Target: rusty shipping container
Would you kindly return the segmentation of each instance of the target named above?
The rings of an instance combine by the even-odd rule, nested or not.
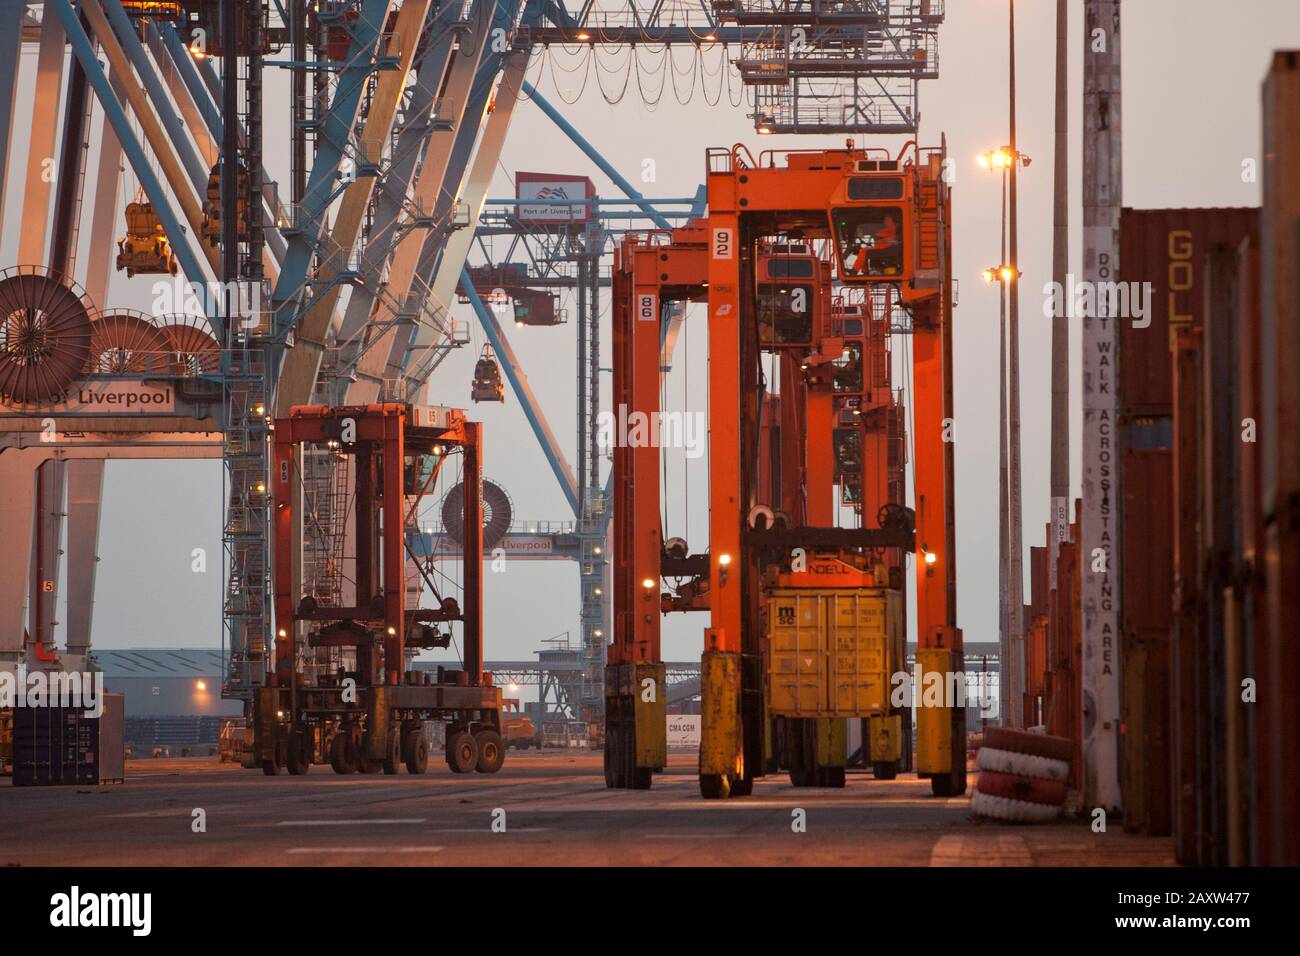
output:
[[[1236,360],[1239,251],[1236,246],[1218,243],[1207,248],[1205,262],[1205,291],[1200,340],[1200,451],[1198,548],[1196,562],[1199,574],[1196,641],[1200,651],[1199,665],[1201,694],[1197,762],[1198,862],[1221,866],[1229,862],[1233,828],[1230,812],[1231,782],[1249,771],[1242,753],[1232,760],[1228,734],[1248,706],[1232,685],[1229,663],[1229,643],[1233,638],[1227,598],[1237,575],[1235,532],[1237,501],[1235,485],[1235,446],[1240,440],[1240,420],[1236,405]]]
[[[1240,517],[1237,535],[1237,565],[1239,573],[1231,588],[1232,618],[1237,634],[1230,646],[1229,663],[1234,669],[1228,685],[1240,684],[1242,677],[1257,675],[1266,652],[1265,595],[1262,559],[1265,532],[1260,490],[1259,441],[1234,442],[1236,483]],[[1248,436],[1257,439],[1260,414],[1260,312],[1259,308],[1260,252],[1258,243],[1247,241],[1239,251],[1239,271],[1244,279],[1238,283],[1237,410],[1243,421],[1255,422],[1255,434]],[[1260,753],[1277,731],[1270,725],[1268,708],[1246,708],[1244,726],[1230,730],[1230,746],[1243,751],[1253,771],[1257,768]],[[1285,808],[1272,806],[1262,775],[1255,771],[1229,798],[1244,802],[1246,819],[1273,819]],[[1258,862],[1261,857],[1258,834],[1252,826],[1230,850],[1230,858]]]
[[[1300,674],[1300,645],[1295,636],[1300,613],[1300,440],[1300,253],[1300,50],[1276,52],[1263,86],[1262,205],[1260,236],[1260,490],[1265,532],[1263,555],[1265,603],[1259,672],[1259,708],[1267,712],[1269,736],[1259,738],[1258,766],[1270,813],[1260,815],[1257,835],[1260,864],[1300,866],[1300,698],[1294,686]]]
[[[1023,726],[1035,726],[1045,723],[1044,701],[1047,683],[1048,664],[1047,643],[1050,593],[1048,565],[1049,553],[1045,546],[1030,548],[1030,602],[1024,606],[1025,662],[1025,697],[1022,714]],[[1051,535],[1051,526],[1046,525],[1046,534]]]
[[[1124,595],[1121,616],[1123,771],[1127,829],[1164,836],[1174,829],[1173,803],[1189,796],[1186,777],[1178,788],[1172,784],[1176,771],[1191,766],[1191,738],[1174,743],[1173,727],[1206,716],[1196,655],[1175,653],[1175,606],[1181,604],[1188,615],[1183,633],[1197,633],[1195,562],[1197,475],[1200,465],[1196,435],[1185,433],[1181,458],[1175,447],[1175,386],[1180,380],[1189,393],[1200,391],[1199,353],[1205,290],[1205,255],[1209,248],[1237,245],[1254,227],[1258,211],[1244,208],[1202,209],[1122,210],[1119,277],[1128,287],[1129,316],[1119,324],[1119,436],[1121,487],[1120,561]],[[1188,580],[1176,580],[1176,473],[1185,481],[1182,515]],[[1185,808],[1184,826],[1192,826],[1193,809]],[[1199,404],[1193,420],[1200,423]],[[1173,673],[1181,665],[1181,679]]]
[[[1058,587],[1049,593],[1048,627],[1046,644],[1048,673],[1045,685],[1044,713],[1049,734],[1073,739],[1075,745],[1071,768],[1070,788],[1077,790],[1081,787],[1082,760],[1081,631],[1081,586],[1079,552],[1079,528],[1077,519],[1071,524],[1069,539],[1061,544],[1058,555],[1057,569]],[[1076,498],[1074,514],[1079,514],[1080,502]]]

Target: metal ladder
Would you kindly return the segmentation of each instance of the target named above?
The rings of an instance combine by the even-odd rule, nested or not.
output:
[[[239,349],[222,352],[228,397],[223,407],[223,459],[227,506],[222,536],[227,578],[223,598],[224,649],[229,664],[223,683],[223,697],[249,701],[262,682],[270,636],[270,581],[267,561],[269,524],[268,424],[269,402],[264,366],[259,349]]]

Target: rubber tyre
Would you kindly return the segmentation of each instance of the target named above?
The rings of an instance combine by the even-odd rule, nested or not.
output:
[[[428,741],[423,731],[414,731],[407,736],[407,755],[405,759],[405,765],[408,773],[415,775],[423,774],[427,771],[429,754],[429,746]]]
[[[637,771],[635,749],[635,725],[629,721],[623,728],[621,743],[620,761],[622,788],[627,789],[636,789],[636,777]]]
[[[290,775],[298,776],[308,774],[311,764],[311,755],[301,736],[295,735],[289,739],[286,766]]]
[[[701,795],[704,799],[726,799],[729,794],[729,779],[726,775],[710,774],[700,774],[699,779],[699,784]]]
[[[269,776],[274,776],[278,775],[281,767],[284,763],[283,745],[277,742],[274,749],[274,760],[263,760],[261,765],[264,775]]]
[[[872,767],[874,778],[878,780],[892,780],[896,778],[898,774],[898,762],[894,761],[872,763]]]
[[[505,749],[500,734],[493,730],[483,730],[474,735],[478,753],[475,768],[477,772],[490,774],[500,772],[505,760]]]
[[[367,738],[363,735],[360,741],[360,745],[354,753],[353,758],[361,774],[378,774],[384,770],[384,758],[369,758],[365,756],[365,749],[367,745]]]
[[[977,783],[977,791],[987,795],[1021,802],[1061,806],[1065,801],[1067,793],[1066,782],[1019,776],[991,771],[981,771]]]
[[[1027,732],[998,727],[986,727],[984,732],[983,747],[1048,758],[1054,760],[1070,763],[1074,753],[1074,742],[1067,738]]]
[[[728,798],[747,797],[752,795],[754,783],[754,777],[730,777]]]
[[[391,728],[386,739],[385,756],[382,762],[383,773],[387,775],[397,775],[402,765],[400,731],[396,728]]]
[[[603,751],[603,768],[605,784],[607,789],[616,789],[613,749],[615,745],[616,730],[611,728],[607,735]]]
[[[1063,808],[1049,804],[1033,803],[992,796],[981,792],[977,789],[972,798],[971,810],[975,815],[1008,822],[1027,823],[1049,822],[1060,817]]]
[[[348,750],[348,734],[344,732],[338,732],[333,737],[330,748],[330,764],[336,774],[347,775],[354,773],[356,768],[352,764]]]
[[[612,789],[623,789],[627,786],[623,744],[623,729],[621,724],[614,724],[607,729],[607,742],[608,766],[607,775]]]
[[[938,797],[945,797],[949,798],[960,796],[965,792],[965,786],[958,783],[953,773],[930,777],[932,795]]]
[[[464,731],[458,731],[448,735],[445,752],[447,764],[454,773],[469,773],[475,770],[478,760],[478,749],[476,741],[472,735]]]
[[[639,767],[635,769],[630,782],[630,788],[636,790],[648,790],[652,789],[653,771],[649,768],[641,768]]]
[[[843,766],[837,767],[826,767],[818,768],[816,772],[818,787],[834,789],[843,789],[846,785],[846,772]]]
[[[985,746],[978,750],[976,765],[979,770],[1047,780],[1068,781],[1070,772],[1070,763],[1049,758],[1001,750]]]
[[[410,749],[414,735],[420,725],[412,723],[408,723],[403,725],[400,738],[400,758],[403,763],[410,759],[411,753]]]

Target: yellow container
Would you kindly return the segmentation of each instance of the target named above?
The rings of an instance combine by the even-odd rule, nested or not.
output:
[[[769,604],[768,633],[770,644],[769,671],[769,702],[771,714],[792,717],[870,717],[889,713],[892,675],[905,669],[901,592],[887,588],[786,589],[773,590]]]

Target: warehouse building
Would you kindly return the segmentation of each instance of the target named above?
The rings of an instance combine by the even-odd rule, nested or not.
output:
[[[197,753],[215,747],[222,723],[228,718],[242,716],[242,702],[221,699],[222,652],[217,649],[157,649],[95,650],[93,659],[103,673],[105,690],[125,697],[126,743],[136,749],[163,747],[174,753],[187,749]]]

